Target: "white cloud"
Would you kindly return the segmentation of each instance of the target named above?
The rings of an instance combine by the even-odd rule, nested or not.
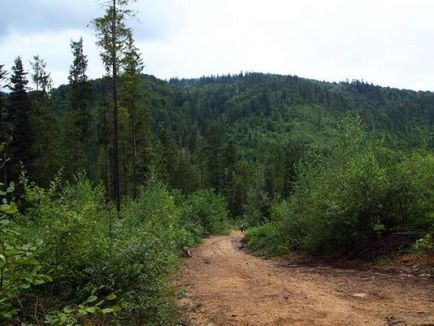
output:
[[[104,71],[99,59],[98,53],[95,49],[95,40],[92,34],[85,30],[64,30],[57,32],[30,34],[26,35],[22,34],[10,34],[0,46],[1,53],[0,57],[7,59],[0,61],[5,63],[7,70],[11,67],[16,56],[20,55],[23,61],[24,67],[29,73],[31,69],[30,64],[34,55],[40,55],[47,63],[47,70],[51,75],[56,85],[67,82],[69,67],[72,61],[72,55],[70,49],[70,40],[78,40],[82,35],[84,40],[84,47],[88,55],[89,62],[88,67],[88,74],[94,77],[101,76]]]
[[[154,74],[159,78],[182,77],[198,77],[202,75],[236,73],[242,71],[255,71],[291,74],[323,80],[337,81],[352,78],[362,79],[383,85],[406,88],[434,90],[434,46],[434,21],[431,16],[434,11],[433,1],[415,0],[411,2],[402,0],[369,0],[361,1],[339,0],[317,1],[309,0],[139,0],[135,6],[138,10],[138,22],[133,23],[138,43],[146,65],[145,72]],[[7,35],[0,44],[0,63],[11,63],[17,54],[29,58],[34,54],[39,54],[46,59],[57,84],[65,82],[70,61],[69,40],[83,35],[85,39],[85,50],[90,59],[89,74],[93,77],[99,77],[103,71],[94,42],[93,31],[84,26],[64,27],[48,32],[43,28],[34,32],[14,27],[9,29],[17,31]],[[71,12],[79,17],[78,21],[89,21],[95,10],[95,3],[89,4],[80,0],[81,11],[73,10],[74,2],[57,0],[55,9],[63,12],[71,7]],[[51,0],[33,0],[47,5]]]

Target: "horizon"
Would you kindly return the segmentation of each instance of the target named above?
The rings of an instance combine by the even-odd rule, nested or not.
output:
[[[282,75],[295,75],[308,79],[329,82],[344,82],[348,80],[361,80],[384,87],[418,91],[434,91],[434,65],[430,63],[434,54],[434,48],[425,40],[434,38],[434,24],[429,14],[434,8],[434,4],[424,0],[419,0],[411,5],[404,1],[384,1],[380,4],[372,0],[361,3],[347,3],[342,0],[333,0],[325,4],[314,0],[286,2],[282,0],[260,1],[240,0],[234,3],[228,0],[223,0],[217,4],[210,1],[187,0],[182,2],[171,0],[137,1],[134,6],[138,16],[130,21],[137,45],[141,52],[145,65],[144,73],[163,80],[174,78],[185,79],[196,79],[204,76],[238,74],[242,71],[249,71]],[[34,1],[22,0],[18,4],[8,1],[0,3],[0,11],[10,13],[0,24],[0,62],[9,71],[16,57],[21,55],[26,71],[30,71],[29,60],[38,53],[47,63],[47,70],[51,72],[55,88],[67,83],[68,70],[72,59],[69,46],[70,39],[77,40],[81,35],[84,40],[84,50],[89,60],[88,75],[91,80],[102,77],[104,71],[95,42],[94,31],[88,26],[91,19],[103,14],[96,1],[79,0],[73,4],[67,1],[41,0]],[[24,20],[18,14],[23,12],[27,15]]]
[[[333,81],[321,80],[293,74],[283,74],[266,72],[250,71],[242,71],[238,73],[233,73],[213,75],[205,75],[198,77],[184,78],[186,77],[180,77],[160,78],[154,75],[146,73],[140,74],[143,76],[148,76],[156,78],[156,79],[170,83],[173,79],[181,81],[187,80],[199,80],[203,78],[222,78],[227,76],[234,77],[240,76],[241,74],[244,76],[248,74],[275,75],[273,76],[287,77],[289,76],[307,80],[312,81],[330,84],[339,84],[343,83],[350,84],[356,81],[368,84],[376,87],[392,89],[400,91],[405,91],[422,92],[434,93],[434,91],[428,90],[417,90],[406,88],[393,87],[393,86],[377,84],[366,80],[360,79],[349,79],[345,80]],[[63,86],[68,86],[68,82],[57,85],[53,85],[52,89],[57,89]],[[4,89],[6,88],[0,86],[0,93],[6,94],[10,93]],[[89,78],[89,81],[94,81],[102,78],[106,76],[101,76],[94,78]],[[36,91],[31,86],[29,91]],[[31,83],[31,81],[28,77],[29,83]]]

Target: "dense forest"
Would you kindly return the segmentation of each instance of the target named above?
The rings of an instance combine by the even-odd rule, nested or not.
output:
[[[316,256],[359,258],[384,254],[384,243],[390,244],[394,250],[405,248],[422,253],[434,251],[434,93],[386,88],[360,81],[329,83],[292,76],[252,73],[164,81],[143,73],[143,61],[125,21],[128,1],[120,2],[119,7],[108,5],[104,16],[93,21],[107,75],[92,81],[87,77],[87,58],[82,39],[70,42],[72,57],[68,84],[52,89],[50,75],[42,58],[35,56],[29,68],[18,56],[10,70],[0,64],[0,78],[4,91],[0,96],[0,168],[1,172],[0,241],[0,322],[69,325],[81,322],[132,324],[168,324],[177,319],[168,278],[184,248],[192,246],[208,235],[225,232],[237,220],[249,226],[248,245],[257,251],[279,255],[293,251]],[[110,31],[113,26],[119,29],[116,40]]]

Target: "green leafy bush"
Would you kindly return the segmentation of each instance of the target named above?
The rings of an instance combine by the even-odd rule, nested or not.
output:
[[[434,253],[434,242],[433,238],[431,234],[427,234],[426,236],[416,241],[414,248],[416,252],[423,255],[426,254],[430,254]]]
[[[14,192],[14,186],[12,183],[5,191],[1,191],[0,198],[2,203],[0,206],[0,308],[0,321],[3,320],[10,322],[20,320],[15,318],[19,315],[23,316],[26,312],[27,303],[25,293],[33,286],[37,286],[45,283],[51,281],[51,277],[41,272],[41,266],[36,257],[41,245],[40,240],[35,243],[29,242],[22,238],[21,233],[21,228],[14,220],[14,215],[17,214],[17,208],[14,202],[8,202],[5,196]]]
[[[47,190],[23,181],[25,210],[20,214],[13,203],[8,203],[6,199],[0,209],[0,266],[1,278],[0,321],[47,323],[54,325],[71,325],[95,319],[105,323],[109,320],[121,324],[139,324],[156,325],[169,324],[176,319],[176,310],[172,300],[174,295],[169,285],[168,276],[174,269],[183,246],[195,244],[201,236],[226,230],[227,222],[226,205],[222,197],[209,190],[198,192],[186,199],[178,193],[173,193],[153,178],[141,190],[138,199],[126,201],[119,214],[107,200],[103,187],[92,185],[84,176],[79,176],[74,184],[62,185],[58,177]],[[0,193],[6,197],[13,189]]]
[[[319,255],[338,255],[351,252],[355,253],[360,252],[373,245],[385,236],[398,232],[422,233],[431,230],[434,225],[433,212],[434,163],[432,154],[415,154],[405,157],[385,147],[381,141],[374,141],[363,132],[359,122],[351,120],[344,121],[340,140],[330,155],[311,154],[306,163],[299,166],[299,176],[294,188],[293,194],[288,202],[274,205],[272,209],[272,222],[283,244],[290,250],[298,250],[308,254]],[[251,247],[259,246],[259,240],[252,236]]]
[[[288,253],[288,249],[286,245],[286,242],[276,224],[272,223],[267,223],[259,227],[250,228],[246,237],[246,240],[249,248],[255,251],[260,254],[270,254],[276,256],[280,256],[284,255]]]
[[[189,230],[195,237],[200,238],[208,236],[212,234],[221,234],[227,232],[229,226],[227,205],[224,198],[220,195],[209,189],[203,189],[205,190],[200,190],[192,194],[187,200],[184,209],[184,213],[183,222],[187,230]]]

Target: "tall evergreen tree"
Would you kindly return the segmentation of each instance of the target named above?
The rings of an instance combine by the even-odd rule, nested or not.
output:
[[[205,149],[207,160],[208,180],[209,184],[207,184],[221,193],[223,189],[224,173],[225,175],[224,168],[222,150],[222,126],[216,123],[209,126],[206,135],[206,145]]]
[[[96,127],[97,133],[98,161],[99,164],[98,173],[99,178],[103,180],[108,194],[113,196],[112,192],[113,190],[111,182],[111,164],[110,160],[111,154],[111,140],[110,142],[111,128],[110,120],[111,112],[111,104],[108,90],[110,82],[104,77],[101,81],[101,91],[99,95],[97,106],[97,116]]]
[[[132,14],[128,7],[130,0],[110,0],[107,5],[104,16],[94,19],[92,23],[95,27],[98,40],[97,45],[102,48],[101,56],[107,72],[112,78],[113,115],[113,146],[112,150],[113,156],[113,192],[118,211],[119,210],[121,201],[120,194],[119,163],[119,144],[118,111],[118,77],[123,55],[127,41],[131,34],[131,29],[127,27],[125,22],[127,17]]]
[[[132,163],[133,193],[133,198],[136,198],[137,194],[137,186],[138,182],[137,177],[137,112],[140,106],[143,106],[143,99],[141,85],[141,75],[143,68],[143,62],[137,47],[135,47],[131,33],[128,38],[125,54],[123,59],[124,63],[124,70],[122,88],[122,101],[127,110],[128,110],[131,121],[131,141]]]
[[[3,151],[4,147],[9,139],[9,127],[6,119],[7,119],[6,109],[5,105],[4,96],[1,92],[3,88],[6,81],[7,72],[4,68],[4,65],[0,65],[0,150],[1,148],[0,155],[1,155],[0,160],[0,168],[4,182],[6,179],[6,171],[4,168],[5,163],[7,159],[6,155]]]
[[[33,57],[33,61],[30,63],[32,67],[33,71],[31,77],[34,83],[36,88],[36,92],[40,91],[44,94],[48,94],[52,86],[52,81],[50,73],[46,73],[46,62],[37,55]]]
[[[6,81],[6,78],[7,74],[5,68],[4,70],[4,65],[0,65],[0,144],[5,144],[5,143],[7,139],[7,131],[6,114],[4,96],[1,92]]]
[[[16,180],[20,172],[20,163],[21,161],[26,169],[31,164],[31,147],[33,140],[32,129],[29,120],[30,102],[28,97],[27,88],[28,81],[26,75],[28,74],[24,70],[21,58],[17,57],[12,68],[12,73],[8,87],[10,91],[7,107],[8,120],[11,125],[12,131],[11,135],[12,139],[7,147],[6,152],[10,160],[6,166],[7,170],[7,181]]]
[[[68,175],[71,177],[79,170],[84,169],[90,174],[91,124],[92,118],[91,114],[92,94],[92,89],[87,77],[86,73],[88,62],[87,57],[84,53],[83,48],[83,39],[81,38],[77,41],[71,41],[71,49],[73,56],[73,61],[70,67],[69,74],[69,78],[70,88],[68,96],[68,112],[66,118],[67,122],[66,139],[67,157],[66,162]]]
[[[31,105],[31,111],[29,114],[29,119],[32,129],[33,141],[31,151],[33,159],[31,164],[28,168],[29,176],[34,181],[40,185],[44,186],[48,186],[54,176],[60,169],[62,165],[61,157],[62,147],[60,127],[59,120],[53,109],[54,104],[54,99],[49,94],[52,82],[50,75],[46,70],[46,62],[38,56],[34,56],[34,61],[30,63],[34,71],[30,74],[36,87],[36,91],[30,92],[29,96]]]

